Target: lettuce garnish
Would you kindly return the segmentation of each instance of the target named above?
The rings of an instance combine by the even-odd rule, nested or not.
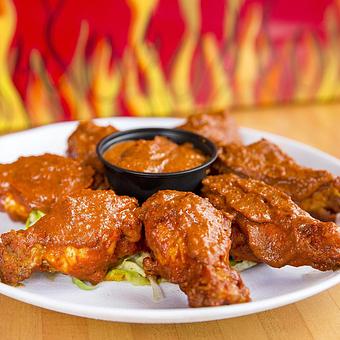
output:
[[[158,280],[154,277],[146,275],[143,266],[143,261],[145,258],[150,256],[150,254],[146,252],[141,252],[124,259],[115,267],[108,271],[107,275],[105,277],[105,281],[127,281],[136,286],[140,286],[151,285],[153,292],[153,300],[157,302],[163,299],[164,295],[158,282],[165,282],[165,280]],[[257,263],[249,261],[236,261],[230,257],[230,266],[240,272],[255,266]],[[27,229],[32,226],[46,214],[39,210],[32,210],[29,215],[26,222],[25,227]],[[98,288],[72,276],[72,282],[79,288],[88,291]]]
[[[88,291],[96,289],[96,286],[90,285],[83,281],[74,277],[72,277],[72,282],[79,288],[83,290],[87,290]]]
[[[122,261],[115,267],[108,272],[105,278],[105,281],[127,281],[137,286],[151,285],[153,292],[153,297],[154,301],[160,301],[164,296],[162,291],[156,279],[151,276],[147,276],[143,268],[143,259],[151,255],[145,252],[143,252],[127,257]],[[85,290],[92,290],[97,287],[89,285],[83,281],[76,278],[72,278],[72,282],[79,288]]]
[[[230,258],[229,262],[231,267],[239,272],[240,272],[255,266],[258,263],[254,262],[245,260],[241,261],[237,261],[231,258]]]
[[[32,210],[29,215],[26,221],[25,228],[27,229],[35,224],[38,220],[44,216],[45,216],[45,213],[39,210]]]
[[[150,285],[152,289],[153,293],[153,300],[156,302],[161,301],[164,297],[164,295],[159,284],[160,281],[154,277],[146,275],[143,266],[143,261],[145,258],[150,256],[150,254],[146,252],[142,252],[128,257],[123,260],[115,267],[109,270],[105,278],[105,281],[127,281],[136,286],[141,286]],[[256,265],[256,263],[249,261],[236,261],[230,258],[230,263],[231,267],[239,271],[243,271]],[[96,286],[90,286],[84,282],[78,279],[73,278],[72,280],[80,289],[89,290],[93,290]]]

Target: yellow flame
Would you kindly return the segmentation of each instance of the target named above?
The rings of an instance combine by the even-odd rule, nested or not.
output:
[[[155,114],[161,116],[165,116],[170,114],[173,111],[174,107],[173,99],[159,59],[155,49],[152,45],[148,46],[145,44],[139,44],[135,46],[135,53],[140,70],[145,77],[146,83],[146,94],[149,99],[151,107],[151,111],[148,115]]]
[[[92,116],[92,111],[87,98],[89,89],[88,69],[85,58],[85,52],[86,44],[88,40],[89,30],[88,24],[86,22],[82,22],[79,36],[75,52],[71,62],[65,74],[60,78],[59,88],[62,95],[66,100],[70,108],[72,118],[82,120],[90,119]]]
[[[199,109],[190,77],[193,59],[196,51],[204,64],[202,69],[206,69],[209,85],[207,100],[202,106],[214,109],[222,109],[229,105],[245,106],[257,104],[268,104],[277,102],[282,94],[282,83],[287,67],[291,67],[296,76],[292,91],[293,99],[300,101],[315,99],[327,100],[340,97],[340,69],[339,24],[336,14],[340,12],[340,0],[336,0],[326,11],[324,20],[327,33],[325,46],[321,46],[310,32],[305,32],[299,46],[306,56],[301,63],[297,57],[296,41],[288,39],[282,48],[271,44],[268,37],[261,27],[263,19],[262,8],[255,4],[249,6],[245,16],[240,21],[239,14],[245,0],[229,0],[225,7],[223,26],[223,52],[214,34],[210,33],[201,34],[201,4],[199,0],[179,0],[180,11],[185,27],[183,37],[179,42],[171,65],[169,81],[167,80],[155,46],[145,40],[146,29],[160,0],[126,0],[131,12],[131,22],[128,33],[128,43],[124,51],[122,60],[113,60],[112,47],[109,41],[105,39],[98,40],[91,58],[86,58],[85,49],[88,42],[89,28],[87,22],[82,22],[76,47],[71,63],[56,85],[54,84],[38,51],[32,51],[30,58],[30,70],[26,96],[26,109],[11,77],[17,50],[10,48],[16,24],[15,9],[11,0],[0,0],[0,132],[24,128],[29,125],[29,116],[33,125],[45,124],[60,119],[62,111],[60,97],[65,101],[73,119],[86,119],[97,116],[106,117],[118,114],[118,96],[132,114],[141,116],[179,114],[184,115]],[[224,62],[225,55],[236,65],[232,71],[225,69]]]
[[[259,83],[258,98],[258,103],[266,105],[272,104],[277,97],[280,92],[281,81],[283,76],[286,63],[290,56],[293,46],[291,41],[287,40],[281,50],[279,54],[269,66],[265,71],[264,75]]]
[[[229,42],[229,44],[234,37],[235,31],[236,26],[237,28],[237,21],[239,17],[239,12],[244,2],[244,0],[230,0],[226,2],[225,7],[224,19],[223,28],[223,33],[224,41]]]
[[[158,55],[153,46],[147,44],[144,39],[144,34],[152,13],[158,1],[154,0],[141,1],[137,0],[128,0],[128,2],[132,8],[133,18],[131,27],[129,31],[129,42],[132,50],[137,62],[138,69],[144,77],[146,86],[146,93],[147,99],[144,101],[148,101],[151,109],[147,114],[149,115],[156,114],[162,116],[167,115],[174,109],[173,101]],[[137,106],[130,102],[127,106],[134,107],[137,111],[134,112],[138,115],[145,115],[144,107],[140,111]],[[129,94],[126,98],[127,100],[132,99]],[[142,96],[142,91],[138,90],[140,96]],[[136,81],[134,86],[138,86]],[[134,79],[138,78],[136,75]]]
[[[10,130],[15,130],[27,128],[29,123],[24,107],[23,103],[14,85],[9,72],[9,66],[8,62],[10,45],[14,34],[16,23],[16,15],[13,3],[9,0],[0,0],[0,77],[0,133]]]
[[[256,43],[256,39],[260,31],[262,20],[262,8],[257,5],[252,5],[249,9],[245,19],[242,23],[243,27],[243,31],[238,44],[237,51],[235,71],[235,89],[237,100],[237,104],[242,105],[252,105],[255,101],[255,91],[254,91],[258,74],[258,57],[255,44]]]
[[[128,107],[129,111],[135,115],[144,116],[150,115],[151,109],[151,105],[148,98],[143,93],[140,88],[138,77],[138,71],[135,59],[134,59],[132,51],[126,47],[123,59],[124,77],[124,84],[123,91],[127,107]]]
[[[317,92],[317,97],[322,100],[329,100],[335,98],[336,94],[340,95],[340,81],[339,77],[340,71],[340,60],[339,37],[338,35],[339,29],[335,11],[333,5],[326,9],[325,18],[325,22],[327,34],[327,44],[325,48],[323,48],[323,63],[324,65],[323,74],[318,91]]]
[[[153,12],[158,3],[158,0],[142,0],[144,1],[136,0],[126,0],[128,5],[130,6],[131,12],[131,26],[129,30],[128,38],[130,46],[134,46],[140,44],[144,42],[144,38],[147,26]]]
[[[261,30],[257,39],[258,45],[258,50],[259,52],[258,57],[258,61],[259,73],[263,74],[262,73],[267,67],[270,63],[273,56],[273,50],[271,46],[270,45],[269,37],[268,36],[265,32]]]
[[[91,99],[95,115],[99,117],[109,117],[117,114],[116,100],[121,84],[121,76],[119,71],[116,66],[111,68],[110,65],[112,58],[112,48],[107,40],[100,40],[96,47],[90,62],[90,67],[92,75],[91,86]]]
[[[320,56],[319,47],[316,42],[314,36],[308,31],[306,31],[304,38],[302,42],[304,46],[308,52],[305,59],[297,65],[295,69],[296,75],[296,88],[294,96],[297,101],[301,101],[310,100],[315,96],[315,92],[318,80],[320,75],[321,66],[321,60]]]
[[[178,47],[171,70],[170,81],[176,107],[176,112],[183,113],[188,113],[194,107],[194,100],[191,92],[192,86],[190,77],[193,55],[198,41],[201,22],[200,11],[200,2],[197,0],[180,0],[179,3],[181,11],[185,24],[185,31]]]
[[[218,44],[216,38],[213,34],[206,34],[203,38],[202,42],[203,46],[203,54],[210,74],[211,82],[210,97],[207,106],[212,109],[217,110],[224,109],[230,105],[232,99],[231,90],[229,83],[228,74],[224,69],[222,61],[220,55]]]
[[[37,50],[32,50],[30,58],[30,75],[27,88],[26,99],[26,108],[29,114],[32,125],[35,126],[51,123],[60,119],[60,115],[62,110],[57,94],[55,90],[55,86],[46,71],[43,60],[40,54]]]

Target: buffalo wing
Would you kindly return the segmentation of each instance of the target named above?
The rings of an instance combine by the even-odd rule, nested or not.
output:
[[[158,275],[174,283],[178,283],[183,291],[187,294],[190,306],[194,307],[205,306],[212,306],[237,303],[249,301],[249,291],[244,285],[238,273],[230,268],[229,261],[231,222],[229,216],[215,209],[207,200],[189,192],[167,191],[160,191],[148,199],[141,208],[141,218],[144,224],[146,243],[153,256],[144,260],[144,267],[149,274]]]
[[[209,176],[203,182],[202,193],[215,207],[233,215],[233,231],[235,240],[239,240],[233,244],[232,255],[236,260],[251,260],[255,259],[259,262],[264,262],[274,267],[281,267],[285,265],[299,266],[308,265],[320,270],[337,270],[340,266],[340,229],[334,222],[321,222],[313,218],[294,203],[289,196],[282,191],[257,180],[241,178],[233,174],[227,174],[216,176]]]
[[[340,178],[334,176],[328,172],[323,170],[316,170],[298,165],[293,159],[286,154],[276,145],[264,139],[258,142],[245,146],[233,144],[224,146],[215,165],[215,167],[219,173],[234,173],[243,177],[249,177],[261,180],[284,191],[302,208],[318,219],[328,221],[335,221],[336,214],[340,212]]]
[[[98,158],[96,152],[96,146],[103,138],[119,130],[112,126],[99,126],[90,121],[83,121],[85,122],[80,122],[78,126],[68,139],[68,146],[67,153],[69,157],[79,160],[82,164],[90,166],[95,170],[95,174],[93,186],[95,188],[104,188],[108,186],[105,179],[104,172],[104,166]]]
[[[93,172],[92,168],[81,165],[78,161],[57,155],[47,154],[38,156],[22,157],[15,162],[10,164],[0,164],[0,211],[5,211],[15,220],[25,221],[32,210],[40,210],[46,213],[50,210],[51,206],[63,195],[89,187],[92,183]]]
[[[241,138],[239,134],[238,126],[232,115],[226,111],[217,111],[219,112],[207,113],[205,112],[191,115],[186,121],[188,122],[177,128],[190,131],[199,134],[215,143],[218,147],[219,146],[227,144],[234,142],[235,143],[241,143]]]
[[[134,198],[116,195],[111,191],[85,189],[76,193],[66,196],[53,206],[50,212],[39,220],[27,230],[13,231],[1,235],[0,254],[0,275],[2,282],[13,285],[17,284],[23,280],[29,278],[33,272],[40,271],[59,272],[73,276],[79,279],[97,283],[103,280],[108,269],[122,257],[135,253],[141,234],[141,224],[136,214],[137,202]]]

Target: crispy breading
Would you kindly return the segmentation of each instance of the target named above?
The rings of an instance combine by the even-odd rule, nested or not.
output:
[[[55,204],[51,211],[26,230],[12,231],[1,235],[0,252],[0,276],[3,283],[14,285],[30,277],[33,272],[40,271],[60,272],[84,280],[97,283],[103,280],[109,268],[117,262],[121,257],[135,253],[137,249],[137,243],[141,237],[141,223],[136,214],[137,200],[126,196],[117,196],[112,191],[83,189],[83,190],[66,196]]]
[[[242,233],[243,239],[233,244],[232,255],[238,260],[248,260],[254,257],[259,262],[264,262],[274,267],[281,267],[286,265],[299,266],[308,265],[320,270],[336,270],[340,268],[340,231],[339,226],[332,222],[322,222],[315,219],[293,202],[289,196],[282,191],[257,180],[239,177],[233,174],[227,174],[216,176],[210,176],[203,180],[202,194],[208,198],[215,207],[233,215],[233,233]]]
[[[215,143],[218,146],[220,146],[234,142],[235,143],[241,143],[241,139],[238,126],[233,116],[227,111],[218,111],[216,112],[206,112],[195,114],[189,116],[186,123],[177,128],[180,129],[187,130],[201,135]]]
[[[47,213],[55,202],[64,195],[78,190],[90,187],[93,180],[93,169],[87,166],[84,166],[75,160],[56,155],[48,154],[38,156],[20,157],[18,160],[10,164],[0,164],[0,211],[5,211],[15,220],[25,221],[32,210],[40,210]]]
[[[184,192],[165,190],[155,194],[142,205],[141,212],[141,218],[144,224],[146,244],[152,253],[152,258],[144,259],[144,267],[149,274],[158,275],[174,283],[178,283],[188,297],[189,305],[193,307],[206,306],[213,306],[245,302],[249,301],[249,291],[244,285],[239,275],[235,270],[230,268],[229,261],[229,250],[231,245],[230,234],[231,221],[228,215],[224,214],[213,207],[207,200],[189,192]]]
[[[107,126],[99,126],[90,121],[84,121],[79,123],[79,124],[73,133],[68,137],[68,144],[67,155],[72,158],[79,160],[82,164],[90,166],[95,170],[95,174],[93,186],[95,188],[107,188],[108,185],[104,175],[104,167],[98,158],[96,152],[96,146],[102,139],[111,134],[118,131],[115,127],[109,125]]]
[[[316,170],[301,166],[285,153],[276,145],[264,139],[255,143],[245,146],[234,144],[227,145],[222,148],[217,161],[214,166],[220,174],[225,173],[234,173],[242,177],[249,177],[264,181],[266,183],[282,190],[286,193],[302,208],[318,219],[326,221],[335,221],[336,214],[340,212],[340,178],[335,176],[324,170]]]

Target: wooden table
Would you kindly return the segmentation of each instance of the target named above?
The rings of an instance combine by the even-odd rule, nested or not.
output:
[[[0,295],[0,340],[23,339],[27,340],[80,339],[92,340],[113,339],[159,339],[163,340],[172,339],[261,339],[328,339],[340,339],[340,285],[316,296],[297,303],[274,310],[244,317],[219,321],[194,324],[170,325],[142,325],[107,322],[86,319],[53,312],[25,304]],[[335,156],[340,158],[340,104],[335,105],[304,107],[284,107],[244,112],[237,112],[237,119],[241,125],[269,131],[296,139],[319,148]]]

